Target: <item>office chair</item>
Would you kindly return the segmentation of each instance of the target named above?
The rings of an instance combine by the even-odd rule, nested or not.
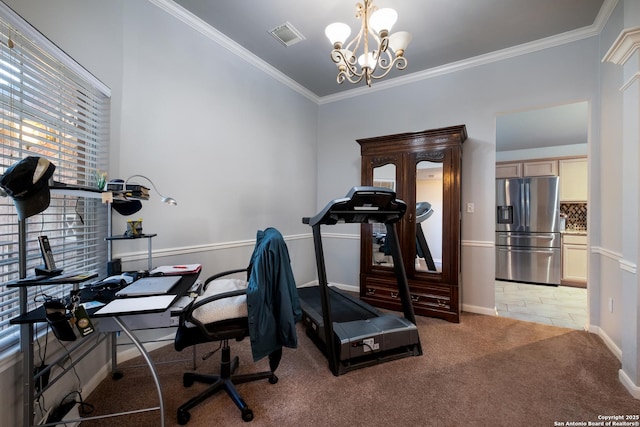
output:
[[[239,409],[243,420],[247,422],[253,420],[253,412],[239,395],[235,385],[267,378],[272,385],[279,381],[275,373],[281,359],[283,346],[297,348],[295,323],[301,319],[301,311],[287,247],[281,234],[273,227],[257,233],[256,244],[248,267],[219,273],[206,279],[203,286],[203,291],[181,316],[174,344],[177,351],[196,344],[221,340],[221,356],[220,373],[213,375],[188,372],[183,375],[183,386],[190,387],[195,381],[210,384],[208,388],[179,407],[177,411],[177,418],[180,425],[186,424],[190,418],[189,410],[224,389]],[[269,357],[269,371],[239,375],[234,373],[240,363],[238,357],[231,358],[229,343],[230,338],[239,341],[250,336],[253,360],[257,361],[265,356]],[[246,272],[247,280],[223,278],[228,275]],[[212,355],[216,350],[205,357]]]

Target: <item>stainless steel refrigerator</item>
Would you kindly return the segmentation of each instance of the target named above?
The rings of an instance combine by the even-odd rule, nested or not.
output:
[[[559,285],[561,278],[561,249],[559,191],[558,177],[532,177],[528,178],[496,179],[496,280],[502,280],[551,285]]]

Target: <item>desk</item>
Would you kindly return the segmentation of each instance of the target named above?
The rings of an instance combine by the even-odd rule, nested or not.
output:
[[[33,376],[34,369],[33,356],[33,328],[36,323],[47,322],[44,307],[40,306],[36,309],[30,311],[10,320],[10,324],[19,324],[21,328],[21,339],[29,336],[30,340],[24,345],[23,354],[23,371],[24,375],[23,388],[23,413],[31,415],[23,417],[23,425],[28,427],[33,425],[34,396],[40,395],[59,378],[89,354],[115,330],[119,330],[125,333],[141,354],[149,368],[154,380],[159,400],[159,406],[140,409],[140,410],[107,415],[114,416],[156,410],[160,411],[160,426],[165,426],[163,398],[158,376],[150,356],[140,341],[132,331],[141,328],[134,324],[148,316],[153,317],[157,321],[152,323],[153,327],[172,326],[170,316],[178,314],[172,308],[159,310],[147,310],[134,313],[112,313],[104,317],[96,317],[95,314],[100,308],[92,308],[86,311],[92,319],[100,319],[106,323],[104,331],[101,325],[96,326],[96,332],[86,337],[78,339],[69,348],[69,354],[77,350],[83,350],[74,360],[72,365],[57,377],[49,381],[47,387],[35,394],[35,381],[42,373]],[[174,301],[187,294],[197,280],[199,273],[184,275],[169,293],[175,296]],[[114,356],[115,342],[112,335],[112,372],[115,371],[116,364]],[[28,281],[23,281],[19,283],[12,283],[11,286],[20,287],[29,286]],[[88,417],[75,420],[79,422],[96,418],[103,418],[108,416]],[[157,323],[158,318],[166,319],[166,323]],[[59,423],[50,423],[42,425],[55,425]],[[48,364],[53,366],[58,362]],[[83,348],[86,344],[87,348]]]

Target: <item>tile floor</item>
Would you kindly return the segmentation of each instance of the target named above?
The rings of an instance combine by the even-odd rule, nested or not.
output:
[[[495,281],[495,298],[498,315],[531,322],[583,330],[587,322],[587,289],[559,286],[559,287],[500,281]]]

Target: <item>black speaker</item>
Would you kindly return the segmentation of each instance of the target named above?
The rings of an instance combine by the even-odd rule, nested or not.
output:
[[[107,275],[109,276],[122,274],[122,269],[121,260],[122,259],[118,258],[107,263]]]

